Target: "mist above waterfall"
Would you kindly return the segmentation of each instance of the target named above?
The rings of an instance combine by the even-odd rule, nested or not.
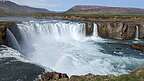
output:
[[[139,57],[143,57],[144,56],[139,56],[139,52],[134,51],[125,46],[121,46],[121,48],[119,44],[107,44],[107,40],[98,37],[97,29],[97,25],[98,24],[94,23],[93,31],[91,36],[86,36],[86,27],[84,23],[77,22],[61,21],[31,21],[29,22],[25,22],[18,24],[18,27],[21,33],[23,40],[20,44],[19,44],[22,50],[24,50],[25,56],[33,62],[38,63],[48,68],[50,68],[58,72],[62,72],[66,73],[70,75],[75,74],[81,74],[92,73],[101,75],[110,74],[120,74],[127,73],[131,70],[143,64],[144,60]],[[118,48],[120,49],[114,49],[116,48],[114,47]]]

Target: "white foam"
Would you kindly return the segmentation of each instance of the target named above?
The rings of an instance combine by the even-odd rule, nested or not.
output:
[[[2,46],[0,49],[1,49],[0,54],[0,58],[13,57],[21,61],[26,62],[30,62],[28,60],[24,59],[24,56],[20,55],[22,54],[18,52],[18,51],[4,45],[0,45]]]

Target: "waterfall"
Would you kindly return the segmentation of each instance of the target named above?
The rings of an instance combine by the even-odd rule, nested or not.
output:
[[[62,39],[66,40],[64,39],[68,40],[71,39],[76,40],[80,40],[84,37],[85,33],[85,25],[82,23],[66,22],[26,22],[18,25],[20,30],[22,31],[20,32],[26,33],[23,35],[25,35],[24,37],[28,39],[32,39],[30,40],[36,39],[38,36],[43,37],[41,36],[51,37],[55,39],[56,40]]]
[[[135,38],[135,40],[139,40],[139,28],[140,27],[136,26]]]
[[[92,36],[86,36],[86,28],[84,23],[75,22],[63,21],[31,21],[29,22],[23,22],[19,24],[17,24],[20,32],[22,36],[22,43],[24,44],[20,44],[22,49],[29,50],[31,51],[29,52],[28,50],[26,57],[32,61],[32,62],[40,64],[55,71],[69,74],[70,75],[82,74],[91,73],[100,75],[103,74],[118,74],[130,72],[128,68],[130,68],[130,70],[135,66],[141,65],[142,64],[144,60],[132,57],[122,56],[127,54],[128,51],[128,54],[133,55],[132,53],[134,53],[137,51],[131,50],[130,52],[130,49],[122,46],[121,50],[117,49],[114,49],[118,46],[115,44],[107,44],[105,43],[106,41],[102,39],[99,39],[97,31],[97,24],[94,24],[94,27],[92,32]],[[20,49],[20,47],[16,39],[9,29],[7,32],[9,36],[11,41],[13,41],[13,46],[16,46],[17,49]],[[26,44],[32,46],[32,48],[25,46]],[[118,50],[118,54],[116,56],[115,54]],[[138,32],[138,28],[137,27],[137,32]],[[137,36],[138,33],[135,35]],[[97,41],[92,41],[95,40]]]
[[[13,34],[9,29],[7,29],[7,33],[5,34],[7,34],[6,38],[7,36],[6,40],[7,38],[8,45],[19,51],[21,51],[21,48],[17,40]]]
[[[93,33],[93,37],[96,38],[98,37],[98,34],[97,25],[98,24],[94,23]]]
[[[94,23],[93,34],[94,37],[98,37],[98,35],[97,24]]]
[[[91,38],[92,40],[97,41],[101,40],[103,39],[99,37],[98,34],[98,28],[96,23],[94,23],[93,26],[93,30]]]

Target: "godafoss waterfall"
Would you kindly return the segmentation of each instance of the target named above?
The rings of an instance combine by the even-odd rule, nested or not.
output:
[[[90,35],[87,35],[86,24],[84,23],[78,22],[64,21],[52,20],[48,20],[46,21],[32,21],[17,23],[17,27],[9,29],[7,29],[7,39],[8,45],[9,47],[2,45],[0,51],[1,56],[0,63],[4,66],[2,67],[6,69],[2,72],[5,74],[1,75],[0,76],[1,78],[10,75],[10,72],[4,72],[11,67],[7,65],[12,65],[14,66],[11,72],[15,78],[12,78],[16,81],[28,81],[35,80],[36,76],[37,74],[37,76],[41,74],[45,71],[54,71],[68,74],[69,76],[74,75],[82,75],[90,73],[97,75],[107,75],[111,74],[116,75],[126,74],[137,68],[142,67],[144,64],[144,55],[142,52],[135,50],[132,49],[127,45],[136,41],[139,42],[138,37],[138,32],[136,32],[135,36],[136,36],[135,40],[125,41],[121,41],[109,39],[106,39],[99,37],[98,32],[98,25],[97,23],[93,23],[92,27],[92,31]],[[10,77],[6,79],[8,80],[0,79],[3,81],[10,81],[12,76],[8,76]],[[29,70],[31,74],[26,74],[25,70]],[[23,74],[23,76],[18,74],[18,72],[24,73]],[[136,30],[138,31],[138,29],[136,26]],[[20,65],[19,69],[18,65]]]

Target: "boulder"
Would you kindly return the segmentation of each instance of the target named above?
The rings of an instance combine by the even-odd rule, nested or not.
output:
[[[131,48],[144,52],[144,45],[138,44],[134,44],[130,46]]]
[[[46,81],[55,80],[64,79],[68,79],[69,77],[68,78],[67,74],[60,73],[54,72],[48,72],[46,73],[41,75],[41,79],[38,81]]]

